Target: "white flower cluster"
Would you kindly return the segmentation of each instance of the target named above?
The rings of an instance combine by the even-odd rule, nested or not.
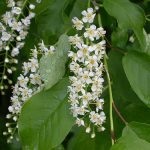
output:
[[[36,14],[31,11],[34,9],[35,9],[35,5],[31,4],[30,5],[27,0],[25,4],[25,2],[21,0],[17,1],[13,0],[8,0],[7,3],[8,11],[4,14],[2,16],[0,24],[0,52],[4,57],[4,61],[3,61],[0,63],[4,65],[2,66],[1,67],[2,73],[0,77],[0,89],[2,94],[5,94],[3,90],[7,88],[7,85],[4,84],[4,82],[9,82],[7,83],[12,84],[12,82],[9,78],[9,77],[7,76],[17,69],[13,66],[18,63],[18,60],[15,58],[18,56],[20,49],[22,49],[25,43],[24,41],[28,33],[28,30],[31,23],[31,19],[34,18],[35,15]],[[25,16],[24,13],[23,13],[28,4],[29,4],[28,12],[28,16]]]
[[[91,138],[95,138],[95,130],[96,125],[100,132],[104,130],[103,124],[106,119],[105,113],[103,112],[103,108],[104,100],[101,96],[103,89],[103,84],[104,80],[102,75],[103,73],[103,64],[102,60],[105,53],[105,46],[106,42],[103,39],[106,33],[106,31],[101,27],[97,28],[93,23],[96,14],[92,8],[88,8],[87,11],[85,9],[82,13],[82,20],[80,20],[76,17],[73,18],[72,21],[74,25],[72,26],[77,30],[79,30],[78,34],[69,37],[69,40],[72,46],[72,50],[68,54],[72,61],[70,64],[70,69],[72,73],[70,77],[71,86],[69,86],[69,101],[71,105],[71,110],[73,115],[76,119],[76,123],[79,126],[86,126],[86,132],[88,133],[92,132]]]
[[[28,62],[24,62],[23,65],[23,69],[22,73],[18,78],[17,82],[13,88],[13,95],[11,98],[11,107],[10,105],[8,109],[10,113],[5,117],[14,121],[13,123],[6,123],[6,127],[8,127],[8,131],[3,133],[5,135],[9,135],[8,142],[9,144],[13,138],[14,133],[17,127],[17,121],[23,105],[30,97],[39,92],[43,88],[44,84],[39,73],[39,64],[38,57],[41,56],[41,51],[42,53],[42,55],[47,55],[49,51],[50,55],[53,48],[53,50],[56,49],[52,46],[48,49],[44,44],[43,40],[42,43],[39,43],[39,47],[32,50],[32,56],[29,60]],[[41,50],[41,46],[42,44],[42,48]]]

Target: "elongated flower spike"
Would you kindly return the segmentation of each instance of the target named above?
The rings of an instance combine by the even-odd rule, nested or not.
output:
[[[69,95],[69,101],[71,106],[70,108],[74,117],[76,118],[76,124],[79,126],[84,126],[86,129],[86,133],[91,133],[91,138],[95,138],[95,127],[97,127],[99,131],[104,131],[103,123],[105,122],[106,118],[104,111],[103,113],[103,108],[104,100],[101,96],[103,89],[103,85],[104,81],[103,76],[103,64],[102,60],[105,53],[105,46],[106,42],[103,38],[107,32],[101,27],[97,28],[94,24],[94,19],[96,15],[92,7],[86,10],[82,11],[82,18],[81,20],[76,17],[72,18],[73,26],[77,30],[77,34],[68,38],[72,46],[72,50],[70,51],[68,55],[71,59],[70,70],[73,74],[73,75],[69,77],[71,85],[68,87]]]
[[[35,13],[32,12],[33,9],[35,9],[35,5],[31,4],[30,5],[28,1],[16,0],[18,1],[12,0],[8,0],[7,3],[8,11],[5,12],[5,14],[3,14],[0,22],[0,55],[3,56],[4,59],[0,61],[0,70],[2,70],[2,72],[0,75],[0,90],[2,95],[6,94],[5,93],[5,89],[8,87],[7,85],[12,83],[11,79],[9,79],[10,74],[12,74],[16,69],[15,65],[18,63],[17,56],[19,55],[20,51],[23,47],[25,43],[25,39],[28,33],[28,29],[29,29],[31,23],[31,19],[35,17]],[[27,17],[24,13],[24,8],[25,10],[28,6],[27,12],[28,10]]]
[[[13,138],[14,138],[14,134],[15,134],[18,127],[17,123],[23,104],[31,97],[35,94],[39,92],[44,87],[44,83],[41,78],[39,71],[39,59],[38,61],[39,56],[48,55],[48,54],[52,54],[55,52],[55,48],[54,46],[50,46],[50,47],[45,46],[44,42],[42,40],[42,42],[38,44],[38,48],[35,47],[35,48],[31,50],[31,57],[28,62],[24,62],[23,65],[22,70],[22,74],[18,77],[17,82],[14,86],[13,89],[13,91],[11,99],[11,105],[8,107],[9,113],[6,117],[9,121],[6,124],[7,129],[8,127],[8,131],[3,133],[4,135],[8,136],[8,138],[7,142],[10,143],[11,143]]]

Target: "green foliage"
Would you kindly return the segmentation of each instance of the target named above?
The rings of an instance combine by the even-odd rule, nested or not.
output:
[[[112,45],[116,47],[123,48],[126,46],[128,39],[128,34],[126,29],[123,29],[117,28],[117,30],[113,32],[111,37],[112,43]]]
[[[150,114],[150,110],[138,97],[132,89],[126,76],[122,63],[122,59],[124,56],[124,55],[116,50],[112,50],[109,54],[109,58],[108,62],[110,74],[112,82],[113,93],[114,101],[116,104],[121,113],[128,122],[134,121],[147,123],[150,124],[150,120],[149,118]],[[118,130],[119,134],[120,132],[119,128],[121,128],[121,124],[123,124],[118,121],[119,119],[114,112],[114,116],[116,116],[116,124],[117,128],[116,133]]]
[[[68,36],[66,35],[61,35],[57,44],[56,52],[54,54],[50,54],[46,56],[42,56],[42,58],[40,60],[40,73],[43,80],[45,84],[45,88],[48,89],[52,87],[55,84],[62,78],[65,73],[65,64],[67,60],[67,54],[70,49],[70,45],[68,41]]]
[[[107,150],[150,150],[150,108],[150,45],[149,26],[149,22],[146,23],[145,16],[150,14],[149,8],[150,4],[149,0],[140,1],[132,0],[110,0],[96,1],[99,6],[104,5],[96,13],[100,13],[102,26],[107,30],[107,38],[108,67],[112,85],[113,98],[118,110],[127,122],[132,122],[125,126],[113,108],[114,125],[115,131],[114,131],[117,142],[111,147],[111,141],[109,115],[109,97],[107,85],[107,81],[105,79],[106,88],[101,97],[105,99],[104,110],[107,117],[105,125],[106,131],[100,133],[96,131],[96,135],[95,139],[91,139],[89,134],[88,134],[81,128],[75,128],[71,129],[74,124],[74,119],[70,113],[67,94],[68,78],[63,78],[68,75],[66,72],[66,62],[68,61],[67,54],[70,49],[67,33],[72,34],[71,18],[75,16],[81,17],[81,11],[87,9],[88,0],[42,0],[42,2],[35,8],[36,18],[32,21],[28,36],[26,39],[25,45],[18,59],[19,62],[24,61],[29,58],[29,50],[42,39],[47,44],[55,44],[56,50],[55,54],[44,56],[40,59],[40,73],[45,83],[45,87],[44,90],[30,98],[24,105],[21,112],[18,125],[18,128],[22,146],[24,150]],[[7,149],[14,150],[20,149],[20,144],[15,141],[10,145],[6,145],[2,136],[0,137],[0,149],[5,150]],[[0,0],[0,16],[6,11],[6,0]],[[22,63],[19,63],[17,67],[17,71],[13,78],[16,78],[20,72]],[[132,34],[135,39],[133,43],[129,42],[129,38]],[[2,133],[3,127],[3,123],[0,127],[0,133]],[[8,105],[9,98],[5,103]],[[92,1],[91,6],[96,2]],[[97,21],[93,22],[98,26]],[[31,0],[34,4],[36,0]],[[4,116],[5,112],[1,115]],[[3,119],[1,122],[5,122]]]
[[[24,106],[21,113],[19,121],[19,133],[23,147],[23,148],[28,150],[36,149],[41,150],[46,149],[44,150],[49,150],[59,145],[64,139],[70,130],[74,122],[73,118],[70,116],[70,112],[68,108],[68,103],[66,98],[67,94],[67,90],[68,80],[67,78],[62,80],[56,85],[50,89],[46,91],[43,91],[37,94],[30,99]]]
[[[132,29],[136,35],[142,48],[145,46],[145,37],[143,33],[143,28],[145,21],[144,12],[139,6],[134,4],[127,0],[104,0],[104,7],[109,14],[117,19],[119,27],[121,28],[128,29]]]
[[[68,21],[69,23],[68,17],[65,13],[64,11],[66,6],[67,6],[68,2],[67,0],[43,0],[41,4],[41,5],[38,6],[35,11],[37,14],[36,18],[38,33],[39,33],[41,38],[44,39],[45,42],[48,43],[50,39],[54,38],[54,36],[57,36],[57,39],[63,32],[64,34],[64,30],[66,30],[69,26]]]
[[[150,89],[149,85],[150,77],[150,57],[144,54],[143,54],[136,52],[130,52],[124,57],[123,61],[123,65],[128,79],[132,87],[135,92],[144,103],[149,107],[150,107]]]
[[[84,132],[86,131],[82,129],[84,128],[77,129],[76,127],[73,131],[74,135],[74,137],[70,140],[68,148],[68,150],[104,150],[109,149],[111,144],[110,145],[110,140],[108,135],[109,133],[109,131],[107,130],[104,132],[103,133],[97,132],[96,136],[93,140],[90,136],[91,135]]]
[[[6,10],[6,1],[5,0],[1,0],[0,3],[0,15],[4,13]]]
[[[146,40],[146,44],[144,50],[145,53],[149,55],[150,55],[150,34],[147,34],[145,31]]]
[[[149,150],[150,146],[150,144],[147,140],[146,142],[147,136],[150,132],[150,126],[145,124],[135,123],[131,123],[131,126],[130,124],[125,127],[123,131],[122,136],[117,142],[114,146],[112,146],[111,150]],[[145,138],[146,136],[146,140]]]

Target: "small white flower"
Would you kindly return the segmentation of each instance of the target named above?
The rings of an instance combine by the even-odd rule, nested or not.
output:
[[[83,12],[82,10],[83,19],[82,17],[83,22],[88,23],[86,22],[90,23],[94,23],[93,22],[95,15],[93,9],[94,8],[88,8],[86,12],[85,9]]]
[[[82,38],[77,35],[79,34],[74,35],[76,36],[70,36],[69,38],[69,42],[73,45],[79,48],[80,48],[83,43],[83,39]]]
[[[83,102],[82,102],[84,107],[88,106],[89,102],[92,100],[92,96],[89,92],[87,93],[86,93],[79,97],[81,98]]]
[[[23,27],[22,28],[22,23],[21,22],[13,21],[11,24],[12,29],[17,31],[20,32],[21,31]]]
[[[31,22],[29,17],[25,17],[27,18],[21,19],[22,23],[26,26],[28,26],[32,23]]]
[[[92,69],[90,68],[96,67],[97,69],[98,65],[98,59],[96,55],[92,55],[94,56],[90,56],[87,58],[89,59],[85,61],[85,63],[88,67],[88,68]]]
[[[43,39],[42,42],[37,45],[39,45],[39,49],[44,53],[46,53],[50,50],[45,46]]]
[[[30,63],[28,62],[29,63],[24,62],[23,65],[23,72],[25,76],[27,73],[29,73],[30,69]]]
[[[39,85],[43,84],[42,83],[41,78],[39,74],[30,74],[30,82],[34,85],[38,84]]]
[[[88,84],[92,83],[91,74],[92,74],[94,73],[87,71],[85,71],[81,73],[80,72],[81,78],[82,83],[87,83]]]
[[[15,5],[15,4],[14,0],[8,0],[7,7],[14,7]]]
[[[77,56],[80,58],[84,58],[84,57],[89,55],[89,47],[87,45],[83,44],[82,44],[80,48],[77,52]]]
[[[78,73],[80,67],[78,63],[77,65],[77,63],[73,61],[73,62],[70,63],[70,70],[76,73]]]
[[[85,30],[87,31],[84,33],[84,37],[87,38],[88,38],[92,41],[94,41],[95,36],[96,38],[97,33],[96,26],[95,25],[91,25],[90,28],[86,28]]]
[[[35,17],[35,13],[31,12],[30,11],[28,18],[31,19]]]
[[[19,7],[13,7],[12,9],[12,13],[19,15],[21,14],[21,8]]]
[[[98,28],[97,27],[97,31],[96,38],[98,40],[100,38],[105,36],[106,32],[102,27]]]
[[[11,34],[10,34],[6,32],[2,32],[2,36],[1,39],[3,41],[7,41],[11,38]]]
[[[73,23],[75,28],[78,30],[83,30],[81,29],[85,26],[83,26],[83,22],[76,17],[75,16],[72,20]]]
[[[20,75],[18,78],[18,82],[21,87],[26,87],[29,80],[29,78],[27,77],[22,76],[24,75]]]
[[[7,12],[2,16],[2,20],[6,23],[6,25],[10,23],[11,23],[13,16],[11,12]]]
[[[31,49],[32,53],[32,56],[37,59],[38,55],[38,51],[36,47],[33,49]]]
[[[30,63],[28,65],[30,66],[31,72],[36,72],[39,66],[38,64],[38,60],[34,58],[32,58],[31,60],[30,58]]]
[[[19,90],[22,97],[23,102],[24,101],[28,99],[32,96],[32,91],[33,93],[32,89],[30,89],[26,87],[21,88],[20,86]]]
[[[85,125],[83,120],[78,118],[76,120],[76,124],[79,126],[84,126]]]
[[[98,119],[99,115],[100,114],[93,112],[95,111],[91,111],[89,117],[91,121],[91,122],[96,123]]]
[[[14,47],[11,53],[11,56],[14,57],[18,55],[19,53],[19,49],[16,47],[15,49]]]
[[[27,31],[21,30],[19,33],[19,35],[22,40],[25,39],[28,33]]]

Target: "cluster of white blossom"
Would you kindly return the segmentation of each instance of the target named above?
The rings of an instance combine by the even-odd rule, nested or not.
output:
[[[39,92],[43,88],[44,84],[39,73],[39,64],[38,57],[40,57],[42,53],[42,55],[47,55],[49,52],[50,54],[55,50],[54,46],[50,46],[50,48],[48,48],[45,46],[43,40],[42,43],[37,44],[39,45],[38,50],[35,46],[35,49],[32,50],[32,54],[31,57],[28,62],[24,62],[23,65],[23,69],[22,74],[18,77],[17,82],[13,88],[13,94],[11,98],[11,106],[9,106],[8,111],[9,109],[9,114],[5,117],[8,119],[9,119],[14,122],[10,123],[6,123],[6,127],[8,127],[8,131],[3,133],[4,135],[8,135],[9,137],[7,142],[10,143],[13,138],[14,138],[14,134],[17,128],[17,123],[20,112],[23,105],[30,97]]]
[[[95,18],[96,14],[92,8],[88,8],[87,10],[82,11],[82,20],[80,20],[76,17],[72,18],[73,26],[79,33],[74,36],[69,36],[69,40],[72,46],[71,52],[70,50],[68,56],[71,58],[70,69],[73,75],[69,77],[71,84],[68,88],[69,88],[69,101],[71,105],[71,110],[73,115],[76,119],[76,124],[79,126],[86,126],[86,133],[91,133],[91,138],[95,138],[95,128],[96,126],[100,132],[106,129],[102,126],[106,119],[105,113],[103,112],[103,108],[104,100],[101,96],[103,89],[103,81],[104,83],[103,74],[103,64],[102,60],[105,53],[105,47],[106,43],[104,39],[106,32],[102,27],[97,28],[93,23]]]
[[[1,67],[2,73],[0,76],[0,88],[1,94],[5,94],[4,89],[6,89],[8,88],[7,84],[3,84],[6,82],[7,82],[12,85],[12,81],[8,78],[9,74],[13,74],[11,73],[16,70],[15,65],[16,63],[17,65],[18,61],[16,58],[18,56],[19,52],[23,47],[25,43],[24,41],[28,33],[28,30],[31,23],[31,19],[34,18],[35,15],[36,14],[31,11],[34,9],[35,9],[35,5],[31,4],[30,5],[28,1],[18,0],[8,0],[7,3],[8,10],[2,15],[0,23],[0,54],[4,56],[4,60],[1,62]],[[24,9],[26,9],[25,11],[28,11],[28,13],[26,12],[27,16],[22,12],[24,12]],[[27,7],[28,5],[28,9]]]

